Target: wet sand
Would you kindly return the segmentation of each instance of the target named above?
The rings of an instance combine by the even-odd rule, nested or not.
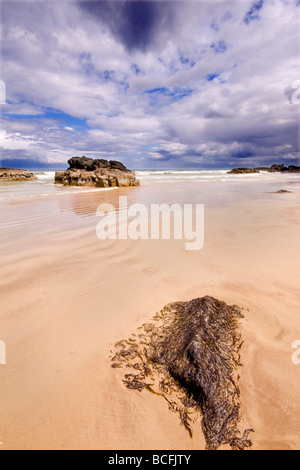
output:
[[[203,449],[206,445],[199,425],[195,427],[193,440],[179,423],[177,415],[170,412],[164,400],[147,392],[128,391],[122,383],[123,372],[111,368],[109,353],[115,341],[126,338],[165,305],[173,301],[186,300],[209,295],[244,308],[241,327],[244,340],[240,384],[243,421],[241,427],[254,427],[253,449],[298,449],[300,444],[300,367],[292,363],[292,343],[300,338],[299,307],[300,256],[298,242],[300,233],[299,216],[299,193],[269,194],[264,187],[238,185],[229,191],[221,184],[203,186],[174,184],[154,189],[150,186],[133,189],[123,189],[100,194],[86,194],[26,202],[2,208],[1,222],[11,218],[11,225],[2,230],[0,288],[1,301],[0,318],[0,337],[7,345],[7,365],[0,365],[0,449],[163,449],[178,450]],[[98,240],[95,234],[97,219],[94,214],[100,202],[117,203],[120,194],[128,196],[129,202],[191,202],[205,203],[205,245],[201,251],[186,251],[182,240]]]

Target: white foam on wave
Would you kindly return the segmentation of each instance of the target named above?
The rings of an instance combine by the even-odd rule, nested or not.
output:
[[[195,175],[215,174],[215,175],[228,173],[226,172],[229,170],[137,170],[136,172],[135,170],[136,176],[151,176],[162,175],[167,177],[173,175],[179,175],[177,176],[184,175]]]
[[[273,179],[273,174],[266,172],[248,174],[250,173],[242,174],[228,174],[229,170],[154,170],[140,170],[136,171],[136,175],[140,181],[148,184],[152,182],[160,183],[165,182],[171,183],[181,181],[208,181],[206,180],[219,181],[235,182],[240,181],[251,181],[259,179]]]
[[[247,181],[259,178],[263,175],[258,173],[250,174],[238,174],[236,175],[228,174],[228,170],[156,170],[140,170],[136,171],[136,175],[140,181],[148,184],[152,182],[158,183],[165,182],[169,183],[183,181],[205,181],[209,180],[216,181],[238,181],[240,180]]]
[[[38,179],[38,181],[45,181],[54,182],[55,175],[55,171],[47,171],[43,172],[33,172]]]

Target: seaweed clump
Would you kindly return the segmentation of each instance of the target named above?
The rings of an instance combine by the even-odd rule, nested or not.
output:
[[[239,319],[244,317],[237,306],[229,306],[224,302],[207,296],[186,302],[178,302],[169,304],[153,318],[153,322],[144,324],[129,339],[117,342],[112,360],[112,368],[127,368],[123,381],[127,388],[141,391],[145,389],[162,396],[168,403],[169,409],[179,414],[181,424],[185,426],[191,437],[193,425],[199,415],[202,416],[202,428],[206,442],[206,450],[215,450],[226,443],[234,450],[242,450],[253,445],[248,436],[252,429],[246,429],[241,436],[238,427],[240,419],[240,391],[238,385],[237,369],[240,364],[241,336],[238,331]]]

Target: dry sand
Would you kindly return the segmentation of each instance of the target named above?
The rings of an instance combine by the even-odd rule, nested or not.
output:
[[[112,240],[100,241],[95,236],[95,220],[88,217],[102,200],[116,201],[121,192],[139,200],[142,189],[111,192],[102,196],[84,195],[62,198],[59,203],[62,216],[51,231],[51,216],[38,231],[20,227],[14,234],[14,243],[6,236],[1,261],[0,286],[1,303],[0,316],[0,338],[7,343],[7,364],[0,366],[0,449],[171,449],[178,450],[203,449],[205,445],[199,422],[196,426],[193,440],[179,423],[178,417],[169,411],[165,401],[147,392],[128,391],[122,383],[122,371],[110,368],[109,352],[115,341],[126,338],[167,303],[210,295],[244,308],[245,317],[241,325],[243,337],[241,380],[242,427],[253,427],[256,433],[252,435],[254,449],[300,449],[300,367],[292,363],[292,342],[300,338],[299,307],[300,254],[299,249],[299,196],[292,194],[269,194],[257,199],[243,199],[221,205],[212,204],[206,208],[205,245],[201,251],[185,251],[183,241]],[[42,210],[43,201],[19,206],[29,216]],[[69,204],[81,220],[75,231],[66,208]],[[147,199],[151,192],[142,193]]]

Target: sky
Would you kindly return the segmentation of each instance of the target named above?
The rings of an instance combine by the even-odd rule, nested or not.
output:
[[[0,74],[2,94],[0,140],[0,166],[6,167],[59,169],[67,167],[67,160],[75,155],[121,161],[130,169],[183,168],[221,169],[270,165],[274,163],[299,164],[299,101],[292,98],[298,90],[294,82],[300,81],[299,46],[300,0],[217,0],[89,1],[63,0],[57,1],[1,0],[1,65]]]

